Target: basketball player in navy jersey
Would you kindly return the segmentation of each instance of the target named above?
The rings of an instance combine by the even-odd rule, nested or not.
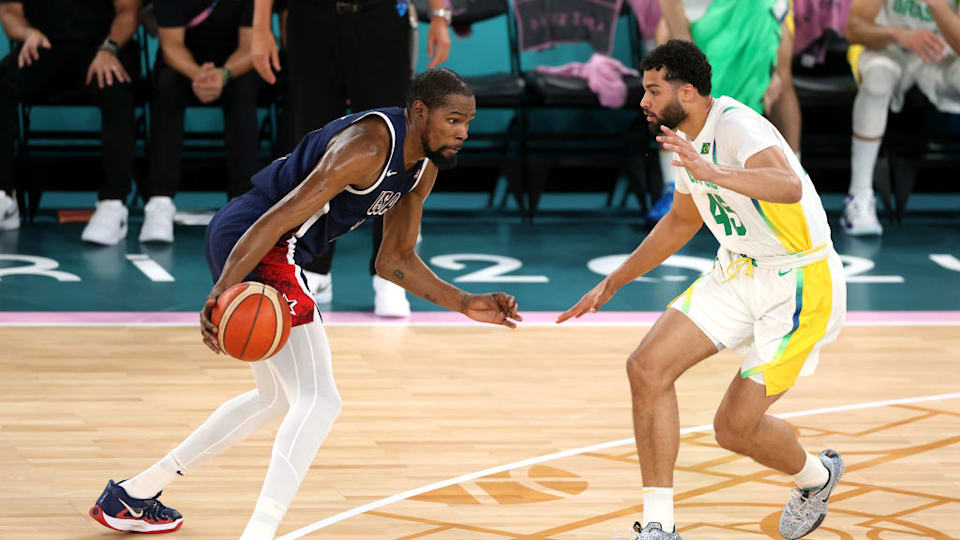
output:
[[[205,242],[208,261],[215,283],[201,311],[201,330],[204,342],[218,354],[217,329],[209,319],[218,296],[233,285],[248,279],[267,283],[282,293],[290,305],[293,324],[288,343],[272,358],[251,364],[257,388],[223,403],[197,430],[153,466],[120,484],[110,481],[89,514],[107,527],[126,531],[155,533],[174,531],[182,525],[182,514],[159,503],[160,490],[207,459],[229,448],[278,417],[283,416],[262,490],[241,540],[273,540],[279,524],[342,405],[332,374],[329,344],[309,290],[305,287],[300,265],[322,254],[329,241],[351,230],[373,216],[384,215],[384,239],[375,265],[379,274],[423,298],[478,321],[515,328],[519,317],[515,298],[503,293],[469,294],[438,278],[414,252],[423,203],[433,187],[439,169],[453,167],[476,111],[474,93],[458,75],[447,69],[430,69],[413,81],[406,107],[376,109],[344,116],[307,135],[291,154],[270,164],[252,178],[253,189],[222,208],[208,226]]]

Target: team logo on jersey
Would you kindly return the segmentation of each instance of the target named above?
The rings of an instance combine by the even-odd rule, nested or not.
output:
[[[381,192],[375,202],[371,205],[367,211],[367,215],[382,215],[395,205],[401,197],[403,193],[384,190],[386,191]]]
[[[705,155],[709,154],[710,152],[711,143],[709,142],[704,142],[701,149],[700,154]]]

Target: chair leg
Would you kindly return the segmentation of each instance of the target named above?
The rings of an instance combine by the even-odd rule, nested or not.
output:
[[[905,215],[907,201],[914,187],[919,160],[911,157],[900,157],[893,168],[894,173],[893,178],[893,187],[896,206],[895,209],[895,218],[897,224],[901,224]]]
[[[537,212],[540,200],[549,176],[549,163],[544,160],[527,160],[527,190],[529,201],[529,220],[532,222]]]

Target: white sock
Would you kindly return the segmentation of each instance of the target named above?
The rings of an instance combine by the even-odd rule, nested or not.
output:
[[[674,519],[673,496],[674,491],[672,487],[646,487],[642,489],[643,499],[643,525],[645,526],[652,522],[658,522],[666,533],[673,532],[675,525]]]
[[[800,489],[807,490],[824,486],[827,482],[829,478],[829,473],[822,461],[818,457],[806,452],[806,461],[802,470],[793,476],[796,484]]]
[[[868,141],[853,137],[851,152],[851,178],[849,190],[850,195],[871,195],[873,191],[873,174],[881,142],[880,140]]]
[[[119,483],[131,497],[139,499],[148,499],[153,497],[164,488],[182,475],[183,469],[177,461],[172,451],[149,468],[130,479]]]

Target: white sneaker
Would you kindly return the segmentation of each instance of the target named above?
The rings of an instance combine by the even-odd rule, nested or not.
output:
[[[373,276],[373,286],[375,293],[375,315],[381,317],[408,317],[410,314],[410,304],[406,297],[406,291],[401,287],[379,276]]]
[[[307,280],[307,285],[313,296],[314,300],[317,304],[328,304],[332,303],[332,273],[321,274],[304,270],[304,274]]]
[[[15,230],[20,227],[19,210],[16,199],[12,195],[8,195],[5,191],[0,190],[0,230]]]
[[[121,200],[100,200],[93,215],[81,235],[83,241],[104,245],[115,245],[126,238],[128,227],[128,211]]]
[[[878,220],[876,212],[876,203],[874,195],[871,193],[848,195],[845,202],[845,207],[840,219],[841,224],[845,233],[852,236],[881,235],[883,230],[882,226]]]
[[[159,196],[157,197],[151,197],[144,208],[144,219],[139,238],[139,242],[155,242],[172,243],[174,238],[173,231],[173,219],[176,212],[176,208],[170,197]]]

